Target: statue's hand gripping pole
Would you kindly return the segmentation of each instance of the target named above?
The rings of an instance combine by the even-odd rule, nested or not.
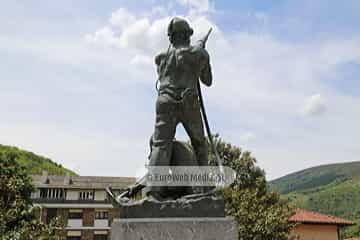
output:
[[[211,34],[212,30],[212,28],[210,28],[206,35],[201,39],[198,41],[200,41],[200,45],[202,48],[206,48],[206,43],[208,39],[210,34]]]
[[[216,148],[211,131],[206,112],[203,98],[200,83],[200,81],[198,81],[197,84],[198,93],[199,97],[199,101],[202,115],[206,130],[209,140],[211,149],[213,153],[214,154],[218,165],[222,174],[224,173],[223,167],[223,163]],[[206,47],[206,43],[211,32],[212,32],[212,28],[210,28],[207,34],[201,39],[200,40],[200,46],[204,48]]]

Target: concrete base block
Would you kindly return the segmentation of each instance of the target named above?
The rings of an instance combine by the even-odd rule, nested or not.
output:
[[[225,218],[137,218],[115,219],[112,225],[111,232],[111,240],[220,240],[218,239],[227,240],[238,240],[237,222],[232,218],[223,217]]]

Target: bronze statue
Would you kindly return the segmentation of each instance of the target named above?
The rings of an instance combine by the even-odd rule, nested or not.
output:
[[[202,116],[203,115],[205,124],[213,152],[219,160],[218,156],[213,144],[210,131],[204,109],[199,82],[203,83],[207,86],[211,86],[212,82],[212,74],[209,55],[205,48],[205,44],[210,33],[211,29],[206,36],[195,45],[190,45],[190,39],[193,34],[193,30],[190,26],[187,21],[181,18],[176,17],[171,20],[168,26],[168,35],[170,43],[167,51],[158,54],[155,58],[158,76],[157,86],[158,96],[156,102],[156,115],[154,132],[151,138],[151,152],[149,158],[149,166],[163,166],[186,165],[180,162],[187,156],[193,155],[191,164],[188,160],[186,164],[201,166],[208,166],[208,156],[207,141],[205,137]],[[175,198],[194,193],[206,194],[210,189],[207,187],[195,188],[191,190],[187,188],[177,188],[177,191],[171,191],[165,187],[148,186],[144,188],[146,178],[130,187],[128,190],[116,197],[112,194],[111,189],[107,189],[110,196],[115,200],[132,196],[141,189],[143,189],[143,193],[148,199],[159,201],[166,199],[171,195]],[[183,125],[190,139],[193,150],[187,150],[178,142],[174,140],[176,128],[179,123]],[[183,151],[190,151],[190,154]]]
[[[190,45],[190,38],[193,34],[193,30],[185,20],[177,17],[172,19],[168,27],[168,34],[171,45],[168,50],[156,56],[155,61],[159,78],[158,97],[156,101],[156,113],[155,128],[152,140],[152,148],[149,166],[169,166],[171,163],[173,140],[175,136],[176,126],[180,123],[183,125],[190,138],[196,157],[199,166],[206,166],[208,163],[208,153],[198,98],[198,93],[197,84],[199,80],[209,87],[212,83],[212,74],[209,59],[209,55],[205,49],[201,44],[193,46]],[[157,187],[148,187],[145,192],[147,196],[153,197],[156,199],[162,199],[161,190]]]

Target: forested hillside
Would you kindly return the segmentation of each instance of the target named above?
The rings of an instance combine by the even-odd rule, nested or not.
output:
[[[77,175],[76,173],[51,160],[45,157],[37,155],[31,152],[19,149],[20,148],[10,146],[2,145],[0,143],[0,153],[10,153],[14,155],[16,160],[20,165],[25,167],[29,174],[42,174],[42,171],[48,171],[48,175],[64,175],[68,173],[71,175]]]
[[[297,207],[302,208],[349,219],[354,221],[360,223],[360,162],[343,163],[326,165],[310,168],[305,170],[290,174],[270,182],[270,187],[280,192],[284,198],[288,199]],[[359,225],[349,228],[347,232],[348,236],[360,236],[360,226]]]

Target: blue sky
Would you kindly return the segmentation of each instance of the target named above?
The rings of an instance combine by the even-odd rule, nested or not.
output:
[[[83,175],[133,176],[145,165],[148,149],[148,140],[153,130],[156,74],[153,63],[153,55],[167,47],[166,26],[171,16],[178,15],[188,18],[195,30],[194,40],[198,39],[211,25],[215,29],[209,40],[208,46],[214,73],[214,86],[203,89],[213,132],[219,133],[223,139],[252,152],[270,179],[307,167],[321,164],[360,160],[360,128],[358,121],[360,114],[359,78],[360,54],[360,1],[309,1],[261,0],[237,1],[177,0],[167,1],[94,1],[90,0],[68,1],[24,1],[3,1],[0,13],[0,70],[1,74],[0,109],[0,143],[18,146],[49,157]],[[187,140],[184,130],[179,127],[177,138]]]

